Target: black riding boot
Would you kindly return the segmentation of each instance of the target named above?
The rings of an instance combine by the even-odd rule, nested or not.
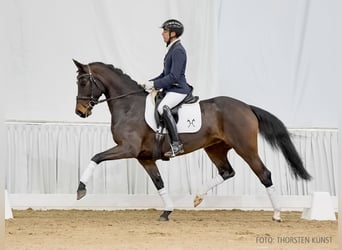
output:
[[[165,105],[163,108],[163,118],[170,137],[171,143],[171,149],[163,155],[166,157],[175,157],[176,155],[184,152],[183,148],[183,144],[181,143],[179,138],[175,121],[172,115],[169,107]]]

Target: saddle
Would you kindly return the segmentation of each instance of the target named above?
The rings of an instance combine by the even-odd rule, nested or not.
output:
[[[190,104],[195,103],[199,100],[199,96],[193,96],[193,88],[191,85],[191,90],[184,99],[183,101],[182,101],[177,105],[171,109],[171,113],[174,118],[175,122],[177,123],[179,119],[178,115],[178,111],[180,107],[184,104]],[[160,103],[165,96],[167,94],[163,91],[159,91],[155,97],[155,108],[154,112],[156,123],[157,121],[157,126],[162,129],[164,128],[163,120],[159,113],[157,109]]]

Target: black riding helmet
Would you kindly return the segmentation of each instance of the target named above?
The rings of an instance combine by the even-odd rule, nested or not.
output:
[[[174,19],[169,19],[162,24],[161,28],[162,28],[171,32],[175,32],[177,37],[181,36],[183,34],[184,28],[183,24],[179,21]]]
[[[162,24],[161,28],[163,28],[165,30],[169,31],[169,35],[171,32],[175,32],[176,34],[175,38],[176,37],[177,38],[181,36],[183,34],[184,28],[183,24],[177,20],[173,19],[169,19]],[[172,39],[171,34],[170,37],[168,41],[166,42],[166,46],[168,47],[170,43],[171,37]]]

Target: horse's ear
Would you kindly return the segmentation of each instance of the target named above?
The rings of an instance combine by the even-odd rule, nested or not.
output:
[[[72,59],[74,63],[79,70],[80,71],[84,71],[84,65],[77,61],[78,60]]]

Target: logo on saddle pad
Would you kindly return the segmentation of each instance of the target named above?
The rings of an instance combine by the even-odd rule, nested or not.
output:
[[[178,133],[194,133],[198,132],[202,125],[201,112],[199,102],[189,104],[182,104],[178,111],[178,115],[179,119],[178,120],[177,127]],[[145,121],[156,133],[157,129],[157,125],[154,114],[155,108],[154,96],[150,93],[146,98],[145,113]],[[164,129],[164,133],[166,132]]]

